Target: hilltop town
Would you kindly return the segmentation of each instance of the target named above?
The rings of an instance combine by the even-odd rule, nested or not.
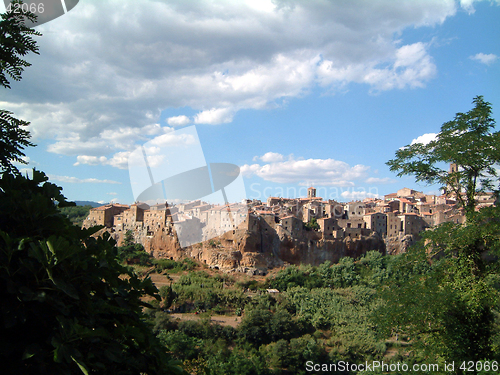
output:
[[[266,202],[252,200],[226,205],[214,205],[199,200],[171,206],[166,203],[151,205],[136,203],[131,205],[111,204],[91,209],[83,224],[84,228],[101,224],[120,242],[127,231],[132,231],[136,242],[143,244],[144,248],[153,256],[177,259],[188,256],[204,262],[213,267],[237,271],[265,273],[266,269],[288,263],[303,263],[318,264],[326,260],[337,261],[343,256],[359,256],[372,249],[391,254],[402,252],[426,229],[445,222],[464,223],[465,214],[454,197],[449,195],[429,195],[408,188],[404,188],[380,198],[372,198],[344,203],[317,197],[315,187],[309,187],[306,198],[269,197]],[[495,199],[492,193],[482,193],[476,197],[479,208],[494,204]]]

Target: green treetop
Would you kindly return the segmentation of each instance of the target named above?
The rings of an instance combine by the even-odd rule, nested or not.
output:
[[[414,175],[417,181],[421,181],[431,184],[440,184],[446,189],[446,193],[453,193],[464,208],[468,217],[474,212],[477,203],[476,198],[478,192],[493,188],[492,179],[498,177],[494,166],[500,162],[500,132],[494,131],[495,121],[491,116],[491,104],[485,101],[482,96],[476,96],[473,101],[475,107],[466,113],[457,113],[454,119],[443,124],[439,133],[434,140],[426,144],[418,143],[408,145],[396,151],[396,157],[387,162],[392,172],[398,172],[397,176]],[[454,164],[457,168],[451,171],[448,170],[448,164]]]

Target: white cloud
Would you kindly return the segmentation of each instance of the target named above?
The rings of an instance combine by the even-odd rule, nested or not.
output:
[[[24,166],[22,167],[31,166],[36,166],[40,164],[38,163],[27,156],[22,156],[20,159],[24,161],[24,163],[18,162],[20,161],[12,161],[12,164],[16,166]]]
[[[76,132],[67,133],[56,137],[56,142],[48,146],[48,151],[59,154],[68,155],[87,155],[100,156],[109,154],[117,150],[130,150],[136,147],[136,144],[149,140],[151,136],[159,136],[170,133],[173,129],[168,127],[162,127],[158,124],[151,124],[136,128],[123,126],[113,129],[104,129],[96,136],[84,139],[83,134]]]
[[[175,127],[179,126],[183,126],[188,125],[191,121],[188,117],[184,115],[181,115],[179,116],[170,117],[167,119],[167,123],[171,126]]]
[[[168,133],[163,135],[156,137],[149,142],[150,145],[161,147],[165,147],[184,144],[185,145],[189,145],[194,144],[198,141],[190,134],[182,134]]]
[[[338,67],[331,61],[325,60],[321,63],[318,71],[318,75],[321,83],[325,86],[334,84],[345,85],[351,82],[364,83],[369,85],[375,90],[385,90],[424,87],[426,82],[433,78],[438,70],[426,50],[427,46],[420,42],[409,45],[403,46],[393,51],[391,55],[382,60],[375,60],[371,62]]]
[[[68,183],[96,183],[117,184],[121,184],[120,182],[111,180],[101,180],[93,178],[80,179],[80,178],[68,176],[60,176],[56,175],[48,174],[49,179],[52,181]]]
[[[284,160],[284,158],[282,154],[271,152],[267,152],[267,153],[260,157],[257,158],[261,160],[264,162],[268,162],[270,163],[275,162],[279,162]]]
[[[77,162],[74,163],[75,167],[76,166],[83,164],[90,165],[99,165],[104,164],[107,162],[107,158],[103,156],[99,157],[95,156],[83,155],[78,155],[77,158]]]
[[[277,161],[262,165],[257,164],[249,165],[244,165],[240,168],[241,172],[244,176],[256,175],[264,180],[279,183],[297,183],[301,185],[346,186],[355,186],[354,181],[366,178],[370,167],[362,165],[356,165],[352,167],[344,162],[332,159],[295,159],[292,157],[285,161]]]
[[[401,2],[392,0],[329,2],[318,0],[291,3],[284,0],[266,0],[239,2],[215,2],[211,1],[179,2],[148,0],[137,2],[102,1],[81,3],[65,16],[39,27],[44,36],[39,39],[41,55],[29,58],[33,65],[25,72],[23,81],[14,83],[7,102],[2,103],[2,108],[14,110],[16,115],[31,122],[30,130],[35,138],[53,139],[48,151],[69,155],[104,156],[129,149],[141,139],[159,134],[166,129],[150,124],[158,120],[162,109],[188,107],[199,112],[193,119],[195,123],[215,124],[231,122],[238,110],[270,108],[287,98],[304,96],[318,85],[328,92],[353,83],[365,84],[371,90],[387,90],[422,87],[436,75],[436,69],[426,43],[402,45],[398,38],[404,29],[441,24],[457,12],[457,2],[449,0],[439,1],[418,0]],[[166,121],[171,126],[180,126],[191,119],[175,115]],[[467,8],[471,2],[462,0],[462,7]]]
[[[498,58],[498,56],[494,54],[490,54],[478,53],[478,54],[471,56],[470,55],[470,59],[475,60],[487,65],[490,65],[495,62]]]
[[[437,139],[437,133],[426,133],[412,140],[411,145],[418,143],[421,143],[425,145]]]
[[[176,134],[168,128],[168,132],[157,136],[153,138],[148,142],[149,146],[145,150],[148,156],[148,162],[150,167],[158,167],[164,160],[164,155],[159,154],[161,147],[167,147],[187,145],[192,145],[198,141],[190,134]],[[78,155],[74,166],[86,164],[87,165],[107,165],[121,169],[128,169],[129,165],[129,158],[131,151],[120,151],[115,153],[111,157],[90,155]],[[82,143],[80,142],[80,148],[76,149],[74,145],[71,151],[87,151],[81,148]],[[126,148],[130,149],[135,146],[132,144],[133,137],[129,139],[130,145]],[[122,134],[128,133],[132,136],[135,136],[135,132],[122,132]],[[116,142],[120,140],[120,134],[118,134],[114,140]],[[139,132],[141,129],[137,129]]]
[[[196,124],[215,124],[228,123],[232,121],[233,117],[233,110],[226,108],[214,108],[212,109],[203,111],[195,115],[194,122]]]

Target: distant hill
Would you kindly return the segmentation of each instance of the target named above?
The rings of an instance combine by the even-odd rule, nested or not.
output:
[[[73,201],[75,202],[77,206],[87,206],[87,205],[92,207],[93,208],[101,206],[106,204],[108,203],[100,203],[92,201]]]

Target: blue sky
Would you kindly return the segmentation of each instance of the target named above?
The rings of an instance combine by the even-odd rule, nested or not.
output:
[[[453,119],[455,113],[470,110],[474,96],[481,95],[492,104],[495,118],[500,108],[499,72],[500,68],[500,1],[409,0],[405,1],[267,1],[99,1],[83,0],[64,16],[38,27],[40,55],[28,57],[33,66],[26,70],[22,81],[1,92],[2,107],[31,122],[30,128],[36,147],[25,150],[31,167],[45,171],[70,200],[134,202],[127,162],[130,152],[141,145],[195,124],[206,161],[232,163],[241,167],[248,198],[265,199],[269,196],[303,196],[307,187],[313,184],[323,197],[343,201],[387,194],[406,186],[426,192],[437,191],[437,186],[418,185],[411,177],[397,178],[385,164],[398,148],[438,132],[443,123]]]

